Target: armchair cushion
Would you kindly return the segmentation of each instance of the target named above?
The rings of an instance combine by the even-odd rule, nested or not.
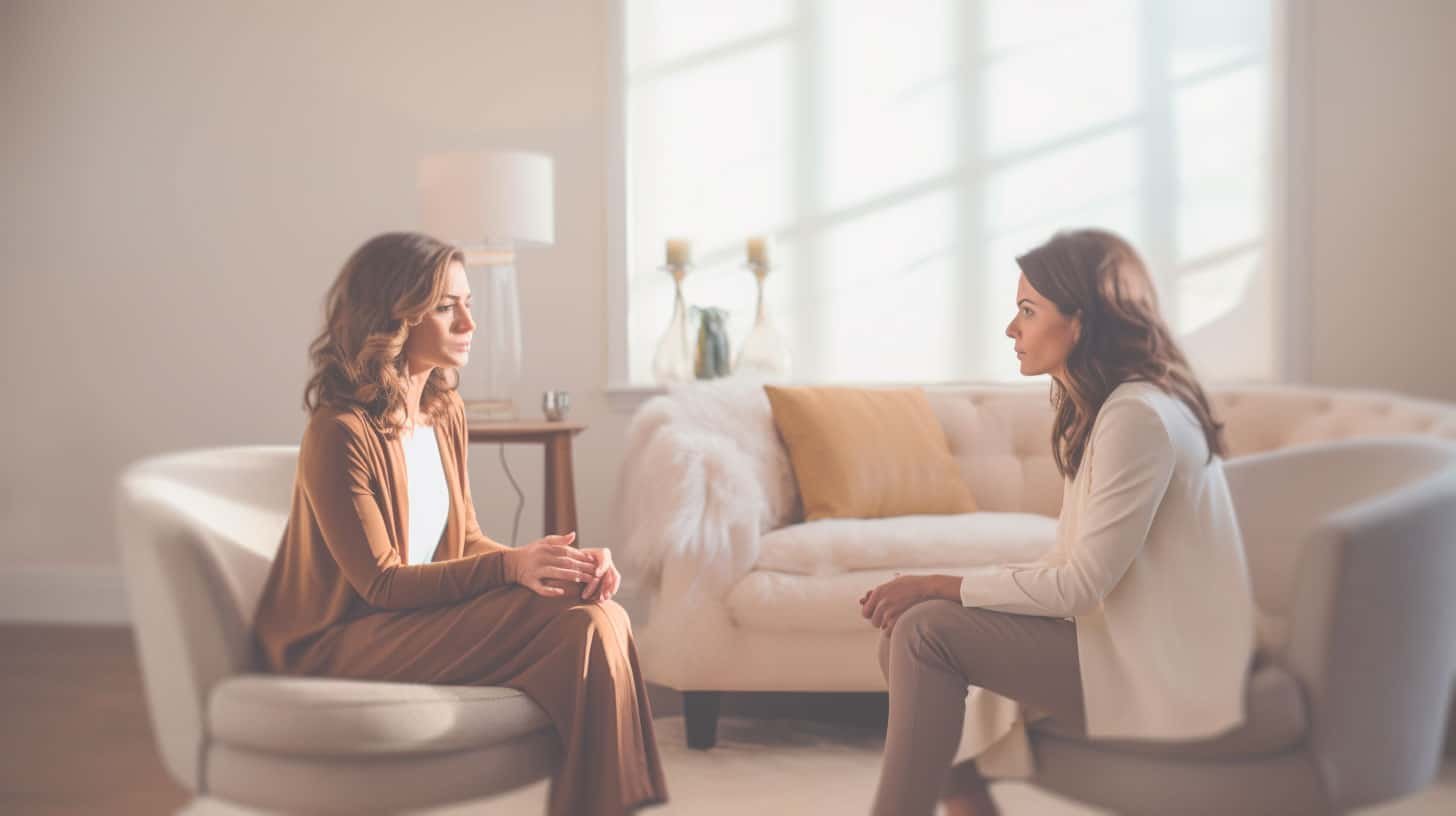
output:
[[[217,685],[210,695],[208,717],[211,736],[222,744],[269,753],[329,757],[442,752],[475,749],[521,737],[552,726],[545,712],[521,691],[499,687],[449,686],[251,674],[233,676]]]
[[[921,571],[934,566],[969,566],[1034,560],[1053,548],[1058,520],[1033,513],[978,512],[952,515],[921,515],[876,519],[826,519],[783,527],[761,536],[756,569],[804,575],[831,575],[857,570],[884,570]]]
[[[1239,758],[1276,753],[1290,749],[1300,742],[1308,729],[1309,715],[1298,681],[1283,667],[1272,661],[1255,665],[1249,677],[1246,692],[1246,718],[1243,724],[1219,735],[1193,741],[1171,742],[1117,739],[1091,740],[1052,717],[1030,723],[1029,728],[1034,734],[1049,734],[1060,738],[1085,741],[1089,746],[1113,752],[1144,754],[1193,759]]]

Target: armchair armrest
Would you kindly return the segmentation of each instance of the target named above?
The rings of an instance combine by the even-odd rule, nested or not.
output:
[[[1344,442],[1302,445],[1228,459],[1224,468],[1247,554],[1256,601],[1263,612],[1282,617],[1290,613],[1295,581],[1307,548],[1305,541],[1330,514],[1397,486],[1406,468],[1374,467],[1362,472],[1367,465],[1379,465],[1372,460],[1369,441]]]
[[[1301,682],[1310,706],[1311,746],[1335,805],[1344,811],[1418,788],[1435,776],[1456,672],[1456,475],[1456,453],[1438,448],[1413,449],[1410,443],[1400,464],[1383,456],[1365,457],[1364,468],[1341,469],[1343,478],[1353,484],[1372,478],[1381,481],[1400,471],[1406,483],[1335,510],[1319,522],[1305,539],[1291,596],[1290,635],[1282,660]]]

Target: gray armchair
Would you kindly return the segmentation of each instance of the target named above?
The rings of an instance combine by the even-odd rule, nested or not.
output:
[[[1338,814],[1413,793],[1433,780],[1440,764],[1443,736],[1456,675],[1456,445],[1427,437],[1375,437],[1287,448],[1230,460],[1225,466],[1246,544],[1261,621],[1261,651],[1249,685],[1247,722],[1235,732],[1204,741],[1171,744],[1080,739],[1046,720],[1030,727],[1039,770],[1034,785],[1086,803],[1126,814]]]
[[[197,796],[185,812],[238,812],[238,807],[285,812],[334,813],[394,812],[474,799],[518,787],[547,776],[560,763],[560,743],[544,711],[522,693],[509,688],[439,686],[279,676],[255,673],[250,635],[251,618],[287,519],[297,459],[296,447],[270,446],[190,451],[141,461],[124,471],[117,492],[117,518],[127,592],[151,720],[165,767],[177,782]]]

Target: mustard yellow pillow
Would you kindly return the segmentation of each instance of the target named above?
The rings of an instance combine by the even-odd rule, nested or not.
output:
[[[764,386],[777,428],[786,445],[809,521],[826,518],[874,518],[918,514],[949,514],[975,512],[978,508],[949,450],[947,440],[922,388],[884,389]]]

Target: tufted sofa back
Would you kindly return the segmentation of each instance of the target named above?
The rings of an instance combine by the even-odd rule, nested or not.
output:
[[[1036,513],[1056,517],[1060,512],[1063,484],[1052,459],[1050,438],[1053,415],[1046,386],[983,385],[928,388],[931,402],[968,486],[984,511]],[[1409,434],[1438,436],[1456,441],[1456,405],[1407,397],[1387,392],[1288,385],[1250,385],[1207,387],[1216,420],[1224,423],[1229,459],[1297,445],[1359,437]]]

